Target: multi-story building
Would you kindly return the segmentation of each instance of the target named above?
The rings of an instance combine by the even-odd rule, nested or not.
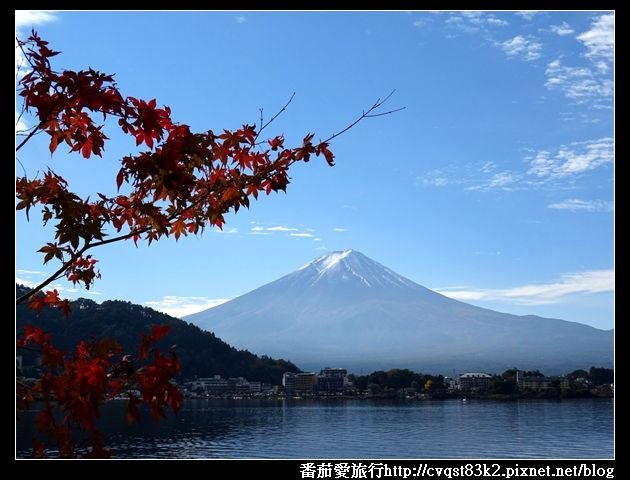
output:
[[[460,386],[462,390],[484,390],[488,388],[493,377],[490,374],[478,372],[471,372],[459,375],[459,380]]]
[[[289,372],[283,374],[283,385],[285,393],[290,395],[297,394],[312,393],[316,387],[318,378],[316,374],[312,372],[308,373],[299,373],[297,374]]]
[[[283,375],[282,381],[282,385],[285,393],[290,395],[294,393],[295,377],[296,374],[292,372],[285,372]]]
[[[295,375],[294,380],[294,393],[298,394],[311,393],[314,391],[318,381],[317,374],[313,372],[307,373],[299,373]]]
[[[517,370],[516,377],[517,384],[520,389],[545,390],[551,388],[556,384],[562,389],[569,389],[569,380],[564,377],[529,376],[523,376],[521,371]]]
[[[317,390],[319,393],[328,394],[343,393],[348,384],[347,374],[347,370],[342,368],[330,368],[328,367],[321,370],[317,378]]]

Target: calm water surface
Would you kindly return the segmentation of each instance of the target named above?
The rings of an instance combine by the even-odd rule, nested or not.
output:
[[[103,413],[102,428],[115,457],[138,458],[526,458],[613,458],[613,403],[611,399],[537,400],[504,402],[472,400],[410,401],[330,400],[288,400],[188,400],[177,417],[171,416],[157,426],[146,414],[141,425],[127,426],[124,422],[125,401],[112,402]],[[32,419],[18,422],[17,443],[18,457],[29,456],[33,427]]]

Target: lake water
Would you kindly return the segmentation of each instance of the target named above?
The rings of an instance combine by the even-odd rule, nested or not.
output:
[[[140,425],[127,426],[123,419],[126,401],[114,401],[103,411],[102,428],[115,457],[136,458],[398,458],[613,458],[613,399],[535,400],[502,402],[476,400],[402,401],[336,400],[187,400],[178,415],[156,425],[147,414]],[[17,457],[30,456],[30,442],[34,429],[32,420],[34,413],[28,412],[23,421],[18,422],[17,443]]]

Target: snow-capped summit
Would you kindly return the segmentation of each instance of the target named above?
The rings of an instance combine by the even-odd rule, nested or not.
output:
[[[355,250],[329,252],[286,276],[223,304],[185,318],[233,345],[257,353],[288,359],[305,369],[315,369],[331,364],[359,371],[393,368],[410,368],[432,373],[453,373],[452,369],[463,371],[487,370],[499,372],[514,366],[524,369],[540,369],[548,373],[568,371],[592,365],[612,366],[612,331],[599,330],[586,325],[554,319],[506,314],[474,306],[443,296],[404,277]]]
[[[351,249],[347,250],[330,252],[308,263],[293,274],[297,277],[310,278],[310,284],[314,285],[320,281],[330,279],[341,282],[345,281],[356,282],[367,288],[382,286],[412,286],[412,282],[357,251]]]

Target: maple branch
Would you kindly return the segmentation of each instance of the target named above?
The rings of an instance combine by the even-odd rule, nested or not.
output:
[[[366,111],[362,112],[362,115],[343,129],[340,131],[335,133],[322,142],[319,143],[326,143],[349,130],[357,124],[362,120],[366,118],[370,118],[387,115],[400,111],[405,109],[407,107],[403,107],[385,112],[379,113],[371,113],[377,109],[390,99],[390,97],[394,94],[396,90],[392,90],[383,100],[377,99],[375,103]]]
[[[44,123],[45,122],[41,122],[35,127],[33,127],[33,129],[20,143],[16,148],[16,152],[20,150],[20,148],[30,140],[36,133],[41,127]]]
[[[62,277],[64,273],[83,253],[92,248],[108,244],[131,238],[136,235],[140,235],[149,231],[152,227],[148,226],[138,230],[134,230],[122,235],[94,243],[88,243],[75,253],[71,257],[68,261],[64,262],[58,270],[41,283],[26,293],[16,299],[16,305],[21,303],[33,295],[41,290],[52,282]],[[206,199],[212,191],[208,190],[205,194],[185,208],[173,212],[168,218],[169,222],[178,216],[193,208]]]
[[[292,101],[296,94],[296,92],[293,92],[291,96],[284,106],[268,121],[263,125],[262,124],[262,108],[261,111],[261,127],[254,138],[254,143],[255,143],[258,137],[263,130],[269,125],[283,112],[284,112],[289,105]]]
[[[87,250],[88,246],[87,244],[74,254],[71,257],[68,261],[64,262],[60,268],[54,273],[41,283],[28,292],[22,295],[16,299],[16,305],[21,303],[57,279],[57,277],[65,272],[72,264],[79,257]]]
[[[15,149],[16,152],[20,150],[35,134],[39,133],[44,130],[42,129],[43,125],[47,123],[50,116],[55,110],[62,100],[62,97],[60,96],[51,107],[44,117],[46,119],[40,121],[19,145]],[[25,111],[26,109],[25,103],[23,107]]]

